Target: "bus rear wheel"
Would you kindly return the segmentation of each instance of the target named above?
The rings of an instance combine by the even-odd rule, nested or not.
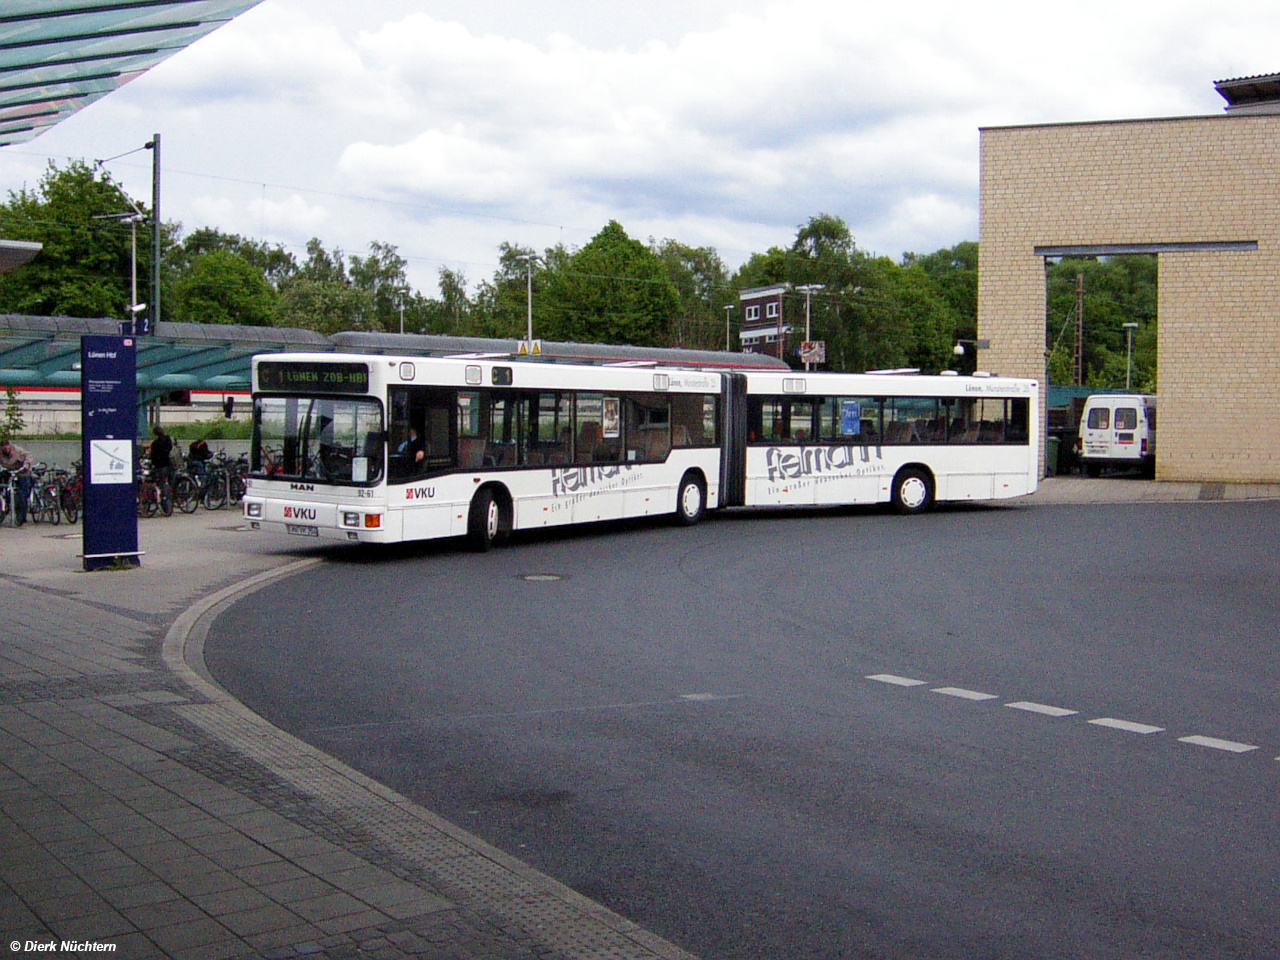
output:
[[[476,494],[469,509],[467,539],[471,548],[478,552],[484,552],[505,541],[510,531],[511,522],[506,508],[491,489],[483,489]]]
[[[932,506],[934,498],[934,490],[932,478],[926,470],[911,467],[901,470],[895,479],[892,494],[892,505],[899,514],[909,515],[925,512]]]
[[[705,488],[700,478],[694,474],[688,473],[682,479],[677,493],[676,514],[676,520],[681,525],[690,526],[698,523],[705,516],[706,502]]]

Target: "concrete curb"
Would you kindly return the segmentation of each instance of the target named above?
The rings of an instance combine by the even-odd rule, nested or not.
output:
[[[490,893],[485,906],[511,923],[535,926],[549,944],[569,957],[596,958],[651,957],[667,960],[696,960],[694,956],[649,932],[284,731],[248,709],[213,681],[203,663],[203,644],[210,624],[220,611],[253,592],[322,562],[312,557],[258,574],[198,601],[182,613],[168,630],[162,646],[165,665],[207,703],[175,708],[180,714],[223,742],[265,766],[286,783],[358,819],[378,837],[430,872],[449,862],[455,883]]]

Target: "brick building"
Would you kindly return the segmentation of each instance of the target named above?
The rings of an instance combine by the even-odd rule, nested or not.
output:
[[[784,296],[790,289],[789,284],[778,284],[773,286],[743,289],[739,295],[742,314],[740,333],[741,348],[744,352],[773,355],[786,360],[788,339],[793,327],[784,319]]]
[[[1158,257],[1159,479],[1208,481],[1280,481],[1280,281],[1280,75],[1219,82],[1217,88],[1229,104],[1225,115],[993,128],[981,130],[979,331],[990,343],[983,365],[999,373],[1045,380],[1045,258],[1148,252]]]

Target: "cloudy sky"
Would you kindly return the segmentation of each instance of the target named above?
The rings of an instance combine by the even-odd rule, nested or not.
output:
[[[1242,0],[1213,13],[1204,1],[1080,0],[1069,4],[856,0],[655,0],[624,5],[583,0],[266,0],[228,25],[32,142],[0,150],[0,190],[36,184],[47,162],[113,157],[163,135],[162,213],[188,230],[208,225],[302,252],[310,236],[352,254],[375,239],[397,245],[415,285],[430,294],[441,266],[463,271],[472,284],[493,274],[499,243],[582,246],[611,218],[634,236],[714,246],[731,268],[769,246],[790,244],[797,226],[820,212],[844,217],[862,249],[895,257],[977,239],[978,131],[982,126],[1221,113],[1214,80],[1280,71],[1280,3]],[[150,199],[150,154],[137,152],[107,165],[133,196]]]

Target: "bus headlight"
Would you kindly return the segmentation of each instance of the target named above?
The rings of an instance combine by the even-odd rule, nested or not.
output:
[[[245,507],[245,517],[260,518],[262,515],[262,503],[246,502]]]
[[[357,512],[349,512],[343,512],[343,525],[350,527],[359,527],[361,524],[361,514]]]

